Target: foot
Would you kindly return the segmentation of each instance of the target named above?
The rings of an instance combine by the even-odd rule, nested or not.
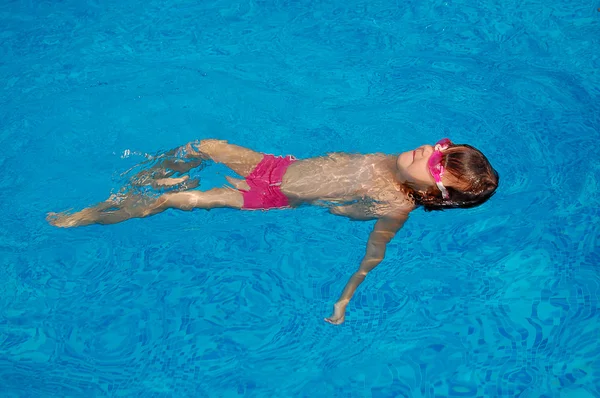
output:
[[[167,189],[174,189],[178,191],[182,191],[197,188],[199,185],[199,179],[192,179],[188,176],[176,177],[170,177],[169,174],[174,174],[172,171],[168,174],[164,174],[159,179],[149,175],[146,175],[138,179],[132,180],[132,186],[138,187],[149,186],[156,190]]]
[[[169,188],[177,185],[182,184],[188,180],[189,180],[189,176],[182,176],[184,177],[170,178],[163,178],[157,179],[151,182],[151,186],[156,189],[165,188]]]
[[[334,310],[333,314],[329,317],[324,319],[326,322],[337,325],[342,324],[345,320],[345,314],[346,306],[342,304],[336,303],[334,306]]]
[[[73,213],[69,211],[59,212],[49,212],[47,215],[46,220],[52,225],[57,227],[66,228],[88,225],[95,223],[103,212],[114,210],[117,210],[135,201],[135,198],[123,193],[111,194],[106,201],[100,203],[93,207],[89,207],[77,212]]]
[[[46,219],[51,225],[62,228],[70,228],[79,226],[88,225],[94,222],[93,214],[94,215],[96,210],[89,209],[85,209],[75,213],[62,212],[58,213],[54,212],[48,212]]]

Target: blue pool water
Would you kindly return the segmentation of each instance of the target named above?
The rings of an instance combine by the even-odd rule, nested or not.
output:
[[[0,397],[558,397],[583,398],[600,396],[600,248],[600,220],[598,140],[600,128],[600,3],[589,1],[281,1],[4,1],[0,6],[0,166]],[[323,321],[362,257],[372,223],[351,222],[313,208],[262,213],[225,210],[165,213],[116,225],[64,230],[48,226],[45,212],[81,208],[102,201],[123,182],[119,174],[149,155],[199,138],[218,137],[265,152],[309,157],[332,151],[396,153],[444,137],[480,147],[502,175],[497,195],[481,208],[427,214],[418,210],[390,245],[385,261],[362,284],[348,308],[346,324],[335,327]],[[200,171],[203,187],[222,184],[224,170],[212,166]]]

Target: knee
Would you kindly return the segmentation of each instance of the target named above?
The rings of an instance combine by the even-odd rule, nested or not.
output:
[[[200,141],[197,145],[200,152],[202,152],[210,155],[212,153],[210,152],[214,152],[219,149],[218,148],[228,144],[228,141],[224,140],[212,139],[205,139]]]

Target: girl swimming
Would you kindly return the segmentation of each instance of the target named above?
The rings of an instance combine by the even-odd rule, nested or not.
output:
[[[208,139],[193,142],[169,152],[171,156],[154,168],[139,175],[137,180],[156,187],[183,186],[184,190],[165,193],[158,197],[141,199],[135,195],[118,199],[114,197],[93,207],[87,208],[75,213],[49,213],[47,219],[53,225],[59,227],[74,227],[95,224],[113,224],[133,218],[147,217],[170,209],[190,210],[197,209],[232,208],[245,210],[294,208],[304,204],[326,206],[331,213],[357,220],[377,220],[367,242],[366,253],[357,271],[351,277],[334,307],[332,315],[324,320],[335,325],[344,322],[346,308],[356,289],[370,271],[383,260],[387,245],[406,221],[410,212],[421,206],[425,211],[475,207],[487,201],[496,191],[499,180],[498,174],[479,150],[467,144],[454,144],[448,139],[439,140],[435,145],[424,145],[399,155],[330,153],[325,156],[305,159],[268,155],[221,140]],[[193,190],[187,176],[172,177],[187,172],[206,159],[226,165],[243,179],[226,177],[231,185],[205,191]]]

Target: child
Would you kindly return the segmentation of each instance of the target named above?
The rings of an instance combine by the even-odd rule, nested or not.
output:
[[[155,178],[155,168],[144,173],[145,183],[161,187],[187,183],[187,176],[172,178],[175,173],[184,173],[207,159],[224,164],[245,179],[226,178],[233,187],[226,186],[205,191],[188,190],[166,193],[145,203],[133,197],[126,198],[119,202],[111,200],[75,213],[50,213],[47,218],[51,224],[60,227],[73,227],[94,224],[111,224],[134,218],[150,216],[171,208],[184,210],[221,208],[254,209],[292,208],[304,204],[327,206],[331,213],[359,220],[377,220],[367,242],[366,253],[357,272],[353,274],[334,307],[333,314],[325,321],[335,324],[344,323],[345,310],[356,289],[368,273],[384,259],[386,246],[406,221],[410,212],[422,205],[425,211],[475,207],[486,201],[494,194],[500,177],[480,151],[466,144],[454,144],[445,138],[434,145],[425,145],[397,156],[381,154],[355,155],[340,153],[332,153],[321,157],[298,160],[291,156],[279,157],[264,154],[220,140],[195,141],[168,153],[176,160],[167,160],[158,167],[163,169],[160,178]]]

